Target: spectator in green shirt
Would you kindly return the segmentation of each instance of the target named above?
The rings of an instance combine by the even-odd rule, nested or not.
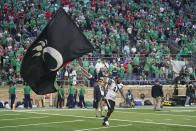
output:
[[[24,106],[27,110],[28,107],[32,108],[31,100],[30,96],[30,92],[31,90],[30,85],[29,87],[26,83],[25,85],[24,90],[24,98],[25,98],[24,102]]]
[[[79,96],[79,105],[82,109],[83,105],[86,109],[86,104],[84,100],[84,97],[85,91],[84,87],[83,87],[80,85],[81,86]]]

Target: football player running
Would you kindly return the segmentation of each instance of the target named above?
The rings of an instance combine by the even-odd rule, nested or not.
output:
[[[125,97],[123,93],[123,83],[122,85],[120,78],[118,77],[113,78],[115,79],[109,79],[109,77],[106,81],[106,87],[107,93],[105,99],[108,109],[107,115],[106,115],[104,119],[103,126],[109,126],[108,118],[109,118],[114,110],[116,97],[118,93],[118,91],[119,91],[124,99],[125,101]]]

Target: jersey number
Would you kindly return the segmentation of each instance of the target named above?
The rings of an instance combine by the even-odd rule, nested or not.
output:
[[[117,93],[118,91],[118,87],[114,87],[113,90],[113,91]]]

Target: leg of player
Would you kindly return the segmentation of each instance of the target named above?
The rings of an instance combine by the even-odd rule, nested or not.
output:
[[[114,110],[115,102],[111,100],[106,99],[106,102],[108,107],[108,111],[106,117],[104,119],[103,126],[109,126],[108,118],[109,118]]]
[[[108,111],[106,117],[104,119],[103,126],[109,126],[108,118],[110,117],[113,111],[113,109],[108,109]]]

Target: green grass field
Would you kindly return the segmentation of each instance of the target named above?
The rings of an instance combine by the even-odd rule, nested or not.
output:
[[[4,109],[0,111],[0,131],[85,131],[89,130],[110,131],[196,131],[196,108],[194,107],[185,108],[183,107],[165,108],[161,111],[157,112],[153,111],[152,107],[136,107],[136,109],[116,109],[109,120],[110,126],[108,127],[102,127],[103,118],[100,117],[96,118],[94,109],[57,109],[47,108],[27,110],[20,110],[18,109],[14,111]]]

